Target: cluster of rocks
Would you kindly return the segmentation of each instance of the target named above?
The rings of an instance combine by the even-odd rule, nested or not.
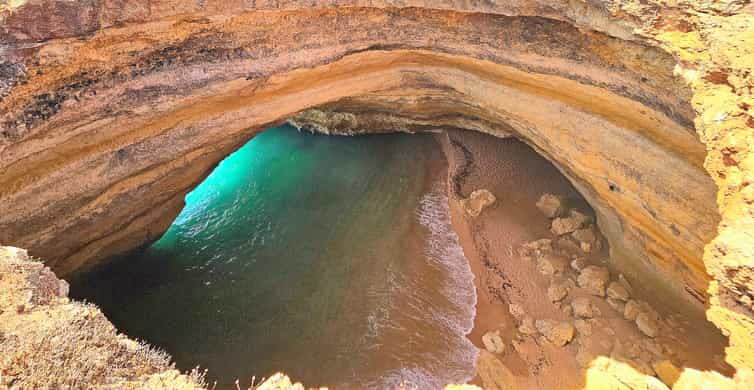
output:
[[[593,227],[591,218],[579,210],[567,208],[561,198],[555,195],[549,194],[544,194],[536,203],[537,208],[547,217],[551,219],[551,226],[550,230],[554,235],[559,237],[569,235],[578,243],[581,250],[588,253],[594,250],[599,250],[599,241]]]
[[[566,208],[562,199],[554,195],[544,194],[537,203],[537,207],[551,220],[550,231],[556,237],[540,239],[523,244],[518,251],[520,258],[535,262],[536,269],[550,281],[546,293],[548,299],[572,320],[564,321],[553,319],[536,319],[526,313],[521,305],[514,303],[509,304],[510,315],[516,320],[518,334],[525,336],[533,336],[557,346],[565,346],[575,340],[579,341],[576,361],[584,368],[596,358],[590,351],[592,333],[599,331],[603,335],[614,336],[615,332],[610,324],[616,317],[604,318],[598,303],[603,300],[623,318],[632,322],[645,337],[630,341],[601,337],[602,350],[610,351],[610,356],[617,360],[630,362],[637,370],[648,375],[657,375],[664,383],[672,383],[677,377],[678,369],[667,356],[672,352],[670,348],[659,344],[656,339],[664,322],[658,313],[646,302],[632,298],[631,286],[623,276],[613,279],[607,266],[591,264],[588,258],[601,248],[601,241],[591,218],[581,211]],[[492,353],[503,353],[505,349],[501,334],[497,331],[485,334],[485,348]]]
[[[576,282],[586,293],[606,299],[607,303],[614,309],[623,314],[624,318],[635,323],[639,330],[645,335],[652,338],[657,337],[659,330],[660,316],[648,303],[631,299],[630,286],[621,274],[617,281],[611,281],[609,271],[606,267],[594,265],[588,265],[584,258],[575,255],[569,265],[578,273]],[[585,254],[597,249],[601,246],[590,217],[575,209],[568,209],[560,197],[550,194],[544,194],[538,201],[536,205],[544,215],[551,219],[551,232],[558,237],[569,236]],[[551,276],[552,263],[561,268],[563,261],[553,261],[552,256],[541,255],[541,251],[535,252],[538,256],[537,269],[545,275]],[[587,299],[581,298],[572,302],[573,313],[579,317],[591,318],[589,307],[585,303]],[[567,289],[560,283],[551,285],[552,292],[548,288],[548,295],[554,303],[566,297]],[[540,250],[542,244],[535,244]]]

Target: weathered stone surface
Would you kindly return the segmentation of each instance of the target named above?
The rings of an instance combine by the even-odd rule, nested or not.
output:
[[[348,131],[370,128],[410,131],[446,126],[517,135],[551,159],[580,189],[595,210],[621,272],[654,280],[631,279],[633,286],[660,286],[703,311],[709,302],[708,317],[730,336],[727,360],[738,368],[754,368],[754,322],[750,302],[754,296],[754,264],[752,168],[752,75],[754,18],[750,3],[738,0],[692,1],[645,0],[460,2],[263,2],[163,0],[122,2],[21,1],[0,4],[0,155],[0,204],[13,206],[0,213],[0,242],[26,247],[63,274],[155,240],[181,209],[183,198],[217,162],[264,127],[316,106]]]
[[[496,331],[492,331],[485,333],[482,337],[482,341],[487,351],[497,354],[502,354],[505,350],[505,344],[500,334],[500,330]]]
[[[113,326],[95,306],[69,301],[61,287],[61,280],[42,264],[29,258],[24,250],[0,246],[0,309],[23,306],[24,310],[0,310],[0,388],[26,389],[49,388],[120,388],[141,389],[148,388],[197,389],[205,387],[200,377],[195,371],[190,375],[182,375],[172,367],[169,356],[145,344],[136,342],[118,334]],[[30,357],[37,358],[30,362]]]
[[[557,282],[552,284],[548,287],[547,292],[548,299],[552,302],[558,302],[562,300],[567,296],[569,288],[567,283],[563,282]]]
[[[625,306],[626,306],[624,301],[618,300],[611,298],[607,298],[606,300],[607,302],[613,309],[622,314],[625,312]]]
[[[589,217],[576,210],[571,210],[567,217],[561,217],[553,219],[551,226],[551,232],[558,236],[572,233],[585,227],[589,221]]]
[[[521,321],[524,317],[526,313],[525,312],[523,308],[520,304],[512,303],[510,304],[509,305],[509,311],[512,316],[518,321]]]
[[[536,320],[535,325],[538,332],[544,336],[550,342],[558,346],[563,346],[570,342],[573,338],[575,333],[575,327],[569,323],[550,320]]]
[[[595,266],[587,266],[582,270],[577,279],[578,285],[586,290],[590,294],[598,296],[605,296],[605,290],[606,286],[609,281],[609,272],[605,267]]]
[[[573,310],[573,314],[578,317],[583,318],[591,318],[595,316],[596,309],[589,298],[585,297],[579,297],[574,299],[571,303]]]
[[[586,228],[576,230],[570,235],[581,244],[586,244],[592,247],[596,243],[597,237],[594,231],[594,228],[590,226]]]
[[[571,261],[570,265],[572,269],[579,272],[585,268],[588,264],[585,258],[581,257],[580,257]]]
[[[466,213],[472,217],[478,217],[484,209],[494,204],[496,200],[495,196],[489,191],[485,189],[480,189],[472,192],[467,199],[463,200],[462,204]]]
[[[634,321],[640,313],[650,312],[651,308],[646,302],[633,300],[629,300],[625,306],[624,312],[624,316],[627,320]]]
[[[611,282],[607,288],[607,296],[612,299],[622,301],[626,301],[630,298],[630,294],[628,292],[625,287],[618,282]]]
[[[483,350],[480,354],[476,364],[478,374],[482,380],[484,389],[497,390],[515,390],[521,388],[515,375],[493,354]]]
[[[681,372],[671,361],[667,360],[663,360],[655,362],[651,365],[653,369],[661,381],[671,388],[677,381],[680,378]]]
[[[579,334],[585,336],[590,336],[592,333],[592,325],[587,321],[583,319],[576,319],[574,322],[574,326],[578,333]]]
[[[598,356],[592,361],[586,374],[587,389],[602,389],[651,390],[668,390],[669,388],[657,378],[644,374],[637,369],[626,362],[619,361],[602,356]]]
[[[550,276],[558,274],[562,274],[568,266],[568,260],[561,256],[550,252],[544,254],[537,259],[537,269],[542,275]]]
[[[522,320],[520,326],[519,324],[518,331],[521,333],[525,335],[531,335],[536,333],[537,332],[537,328],[536,328],[534,319],[530,316],[525,316]]]
[[[536,203],[536,207],[548,218],[553,218],[560,217],[565,211],[562,200],[559,196],[547,193],[542,195]]]
[[[637,326],[642,333],[649,337],[653,338],[657,336],[659,331],[659,326],[657,322],[650,313],[646,312],[642,312],[637,315],[635,321]]]

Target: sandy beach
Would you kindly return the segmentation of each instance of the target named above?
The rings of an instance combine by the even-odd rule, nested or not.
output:
[[[453,224],[474,274],[478,300],[473,330],[467,337],[483,351],[477,363],[477,376],[472,383],[488,388],[523,388],[560,389],[583,388],[586,378],[586,369],[591,361],[598,356],[607,356],[626,362],[638,370],[653,374],[651,366],[653,362],[679,355],[685,356],[686,361],[678,363],[703,368],[714,365],[709,350],[722,354],[721,346],[716,339],[710,341],[719,351],[707,346],[702,351],[682,340],[662,336],[652,339],[643,335],[632,321],[625,320],[622,313],[610,306],[604,298],[591,296],[576,285],[578,272],[567,266],[565,272],[556,276],[546,276],[537,271],[536,261],[520,256],[519,250],[522,244],[544,238],[552,239],[555,252],[571,258],[581,258],[585,264],[605,266],[610,253],[607,243],[598,233],[598,249],[584,253],[569,236],[557,237],[550,232],[550,221],[535,205],[542,194],[549,193],[562,197],[569,207],[585,213],[594,221],[594,213],[568,180],[548,161],[525,144],[513,138],[502,140],[480,133],[450,131],[438,136],[448,161],[448,192]],[[534,319],[547,319],[581,325],[570,343],[564,346],[556,346],[537,334],[523,335],[517,329],[520,321],[511,315],[509,307],[513,302]],[[496,202],[476,217],[467,216],[461,201],[478,188],[489,190],[496,198]],[[484,333],[498,329],[506,345],[505,353],[497,355],[486,353],[482,340]],[[582,319],[573,315],[569,301],[582,296],[589,300],[597,313],[594,318]],[[546,291],[553,283],[569,283],[568,297],[560,302],[551,302]]]

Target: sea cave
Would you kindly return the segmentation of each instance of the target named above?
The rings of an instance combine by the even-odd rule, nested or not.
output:
[[[689,2],[649,1],[335,2],[103,1],[21,0],[0,3],[0,320],[0,388],[333,388],[638,389],[751,388],[754,384],[754,221],[752,188],[754,8],[749,1]]]

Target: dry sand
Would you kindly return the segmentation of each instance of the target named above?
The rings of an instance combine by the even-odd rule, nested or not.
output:
[[[450,131],[438,136],[448,160],[448,187],[452,221],[475,277],[478,299],[474,328],[468,338],[477,346],[483,349],[482,334],[499,329],[506,344],[506,352],[497,358],[513,373],[505,380],[511,388],[569,389],[584,387],[585,370],[576,361],[579,350],[598,356],[610,356],[646,368],[654,361],[669,357],[680,365],[727,370],[715,363],[712,357],[723,354],[720,335],[706,335],[710,342],[703,348],[697,348],[687,340],[659,337],[653,340],[643,335],[632,321],[625,320],[622,314],[609,306],[604,299],[589,295],[580,288],[572,288],[563,305],[552,304],[546,294],[551,279],[537,272],[535,262],[521,258],[517,251],[521,244],[543,238],[552,238],[562,252],[586,257],[588,264],[605,265],[609,253],[607,242],[601,237],[601,249],[585,255],[569,240],[555,241],[556,237],[549,231],[550,221],[537,208],[535,203],[543,193],[552,193],[567,199],[568,205],[594,217],[593,211],[565,177],[549,162],[524,143],[512,138],[503,140],[479,133]],[[524,336],[516,330],[518,324],[509,312],[509,303],[520,304],[533,319],[551,319],[575,323],[573,315],[562,310],[573,297],[589,297],[600,313],[591,322],[592,335],[577,334],[573,341],[563,347],[553,345],[538,335]],[[465,215],[460,201],[476,189],[488,189],[498,200],[475,219]],[[578,274],[569,267],[567,273],[558,279],[562,281],[575,280]],[[662,349],[665,343],[674,351],[651,354],[648,349]],[[473,383],[482,385],[481,379],[478,375]],[[614,273],[610,276],[616,281],[618,275]],[[684,329],[676,333],[682,338]]]

